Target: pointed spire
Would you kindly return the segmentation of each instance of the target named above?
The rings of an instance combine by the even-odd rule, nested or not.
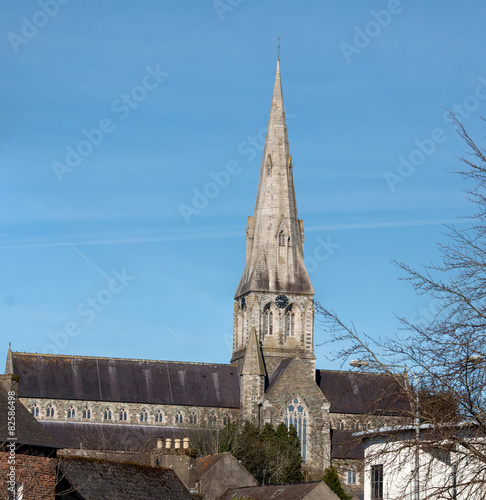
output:
[[[13,374],[13,364],[11,347],[11,343],[9,341],[9,346],[7,354],[6,365],[5,370],[5,374]]]
[[[260,173],[260,177],[253,217],[249,217],[247,229],[247,254],[245,270],[236,293],[235,298],[252,291],[259,291],[306,294],[313,295],[314,291],[303,261],[303,224],[298,218],[293,179],[292,160],[290,154],[280,72],[280,60],[278,60],[266,138]]]
[[[258,375],[265,376],[265,370],[262,356],[260,347],[258,341],[256,332],[255,327],[252,327],[250,333],[241,375]]]

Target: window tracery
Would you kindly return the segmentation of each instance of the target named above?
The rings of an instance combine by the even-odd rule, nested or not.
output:
[[[292,424],[297,432],[299,438],[301,449],[301,454],[304,461],[306,460],[307,434],[307,430],[308,416],[306,408],[298,397],[295,397],[289,405],[288,405],[285,418],[285,424],[289,429]]]

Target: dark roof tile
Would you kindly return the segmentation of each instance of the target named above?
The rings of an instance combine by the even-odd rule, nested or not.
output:
[[[12,355],[14,373],[20,375],[19,396],[26,398],[67,399],[139,403],[240,408],[239,376],[237,367],[231,365],[194,363],[72,356],[19,353],[15,351]]]
[[[368,414],[392,415],[409,411],[410,407],[403,388],[405,382],[390,375],[358,372],[317,370],[316,381],[322,392],[331,404],[329,413]]]
[[[128,463],[88,458],[76,458],[64,458],[60,463],[60,469],[64,477],[75,489],[78,494],[85,500],[110,500],[115,499],[146,500],[150,498],[177,500],[189,500],[193,498],[179,480],[173,471],[167,468],[153,467]]]

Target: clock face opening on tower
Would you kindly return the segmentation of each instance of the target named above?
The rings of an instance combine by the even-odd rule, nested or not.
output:
[[[289,300],[287,296],[283,295],[278,295],[276,298],[275,302],[276,304],[279,308],[284,308],[288,306]]]

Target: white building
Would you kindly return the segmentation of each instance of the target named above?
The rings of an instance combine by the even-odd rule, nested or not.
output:
[[[375,432],[361,433],[364,443],[365,455],[364,478],[364,500],[429,500],[436,499],[477,500],[486,498],[486,438],[477,428],[467,425],[449,427],[445,433],[442,428],[439,436],[450,435],[449,439],[438,437],[438,433],[429,425],[420,425],[419,430],[419,440],[416,436],[417,429],[413,426],[394,428],[383,428]],[[414,474],[418,461],[418,475]]]

